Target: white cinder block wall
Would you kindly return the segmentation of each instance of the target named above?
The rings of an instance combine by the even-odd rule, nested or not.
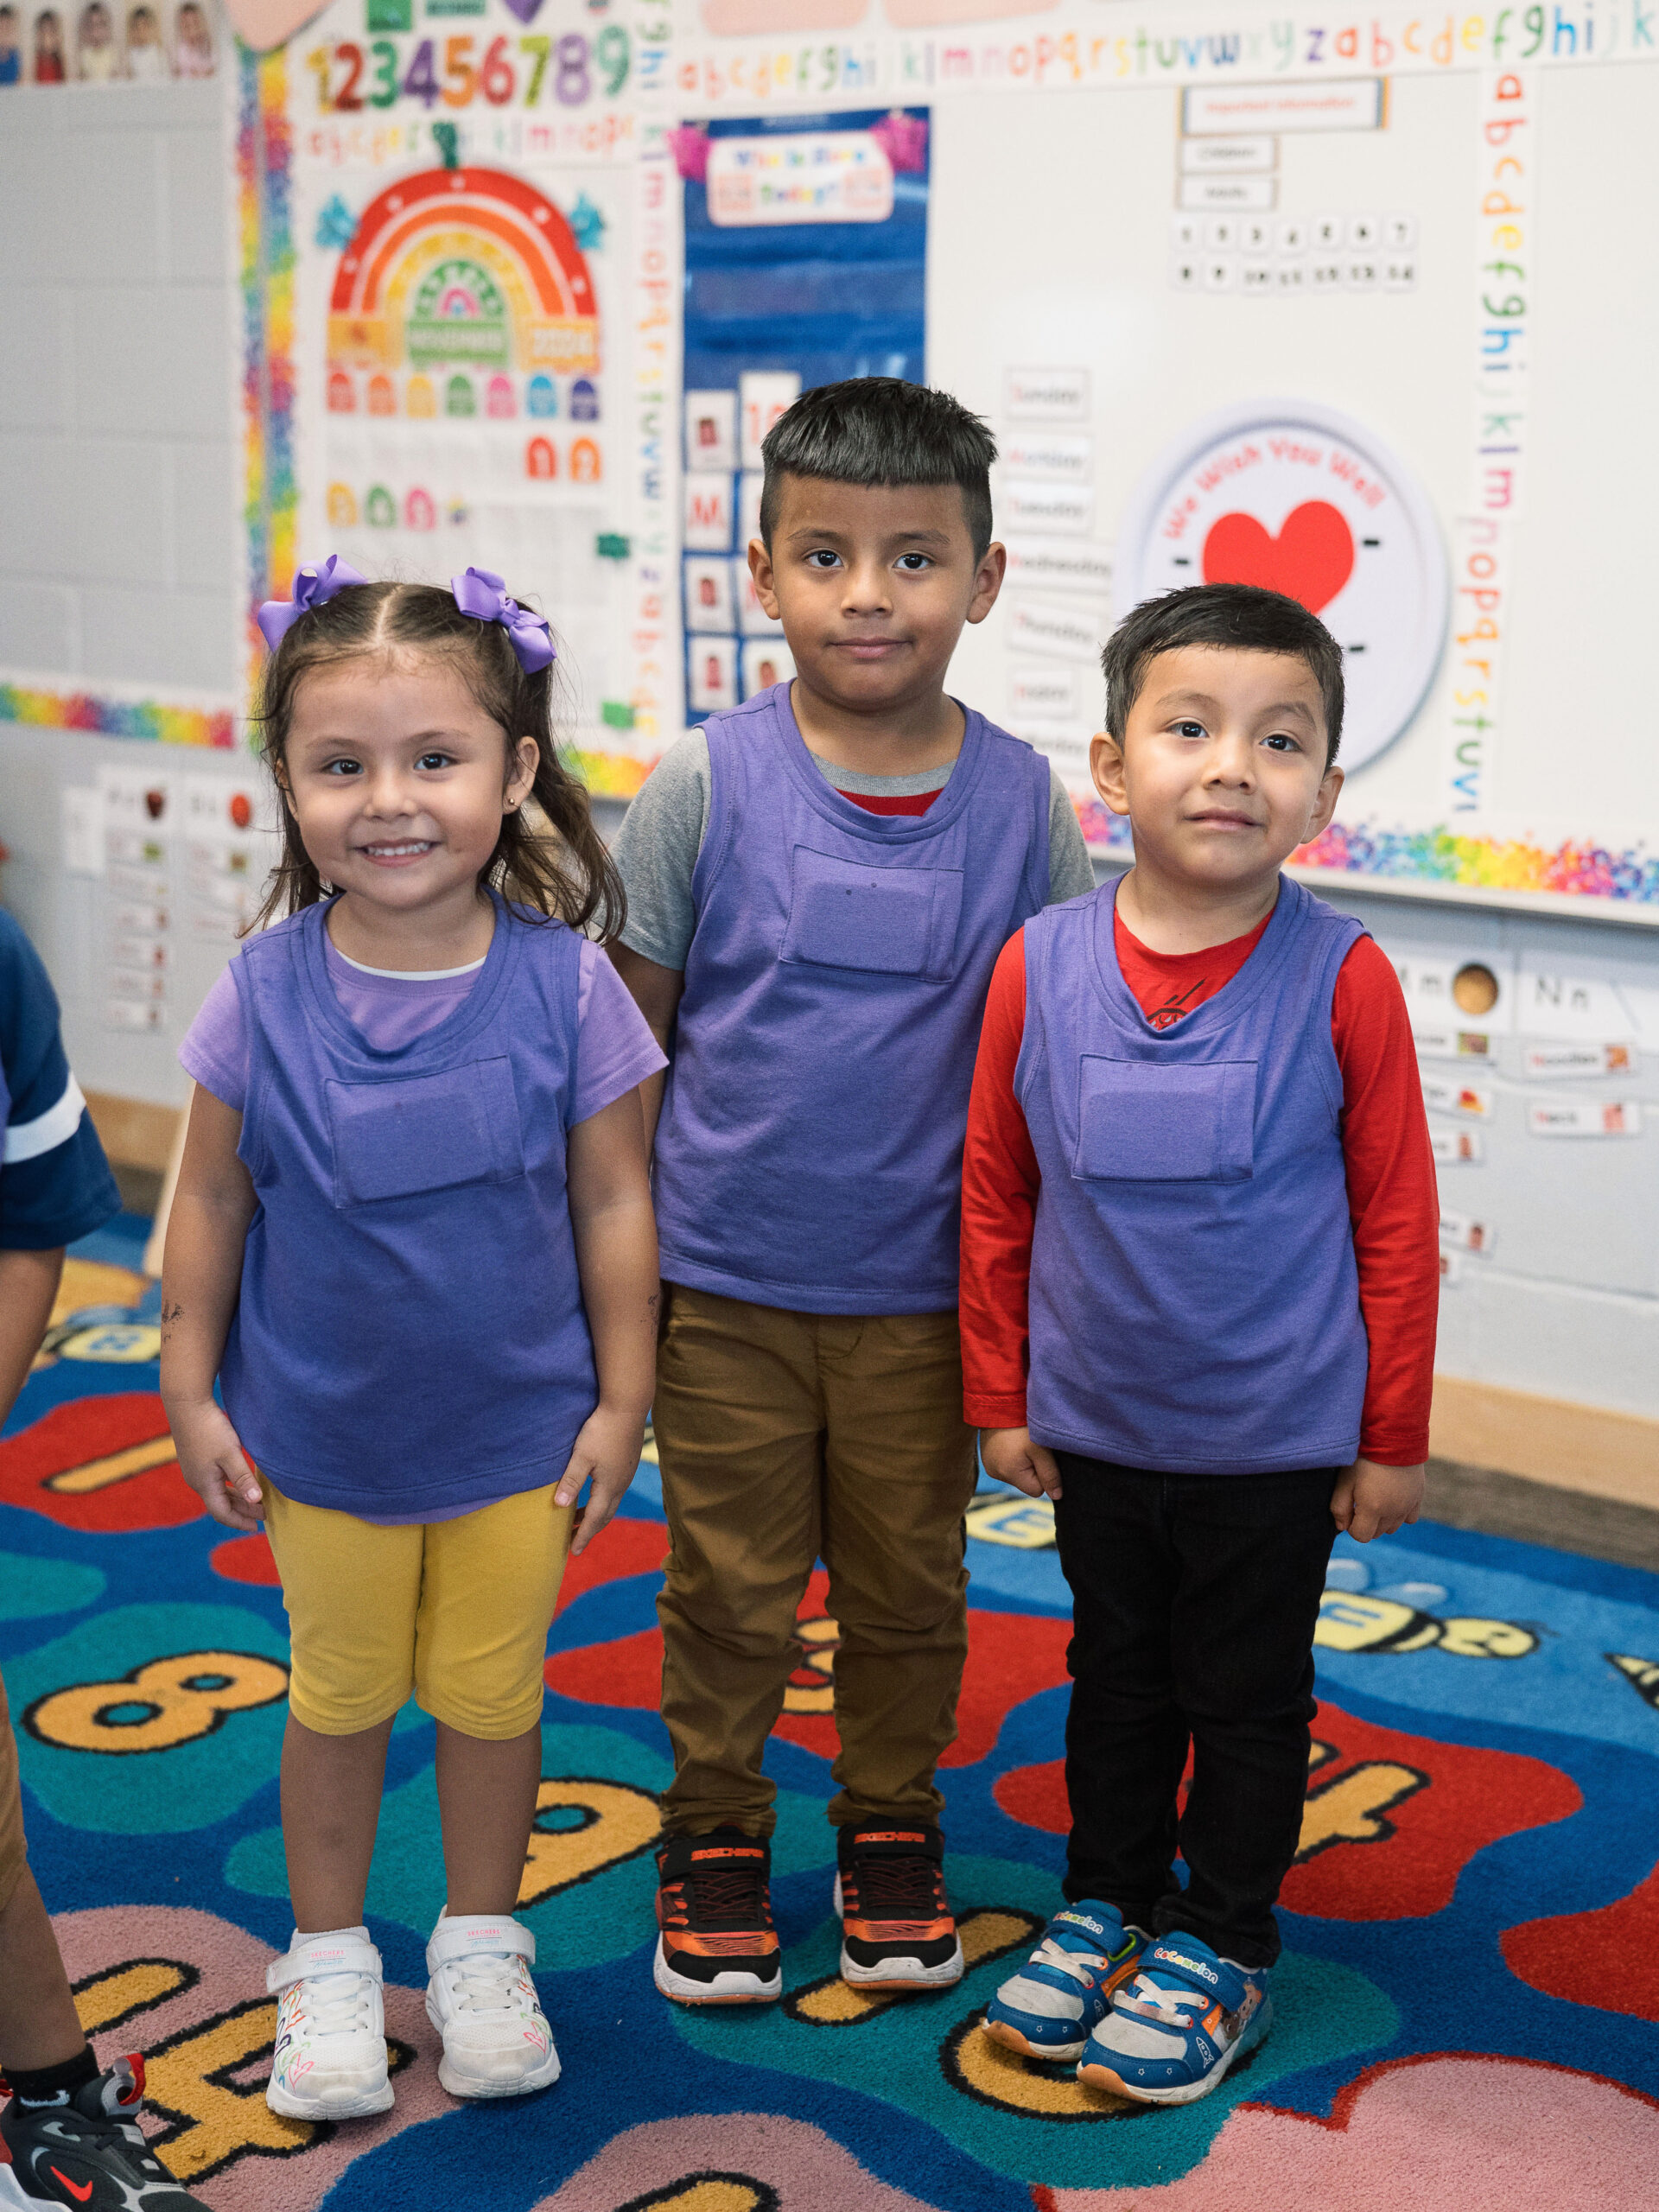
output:
[[[222,690],[233,683],[237,565],[233,535],[232,340],[225,85],[214,79],[167,86],[10,87],[0,94],[0,666],[105,679]]]
[[[241,569],[236,524],[236,295],[232,283],[230,161],[223,80],[160,86],[6,87],[0,100],[0,668],[78,680],[90,692],[108,683],[153,686],[156,696],[234,690]],[[60,790],[90,783],[105,760],[202,772],[226,756],[0,722],[0,840],[10,851],[0,892],[43,954],[62,1001],[68,1047],[84,1086],[168,1104],[182,1100],[186,1086],[175,1058],[178,1034],[218,965],[218,950],[184,944],[166,1033],[134,1038],[100,1021],[99,886],[60,869]]]

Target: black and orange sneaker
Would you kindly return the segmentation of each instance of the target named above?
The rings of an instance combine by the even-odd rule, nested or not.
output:
[[[659,1928],[653,1975],[657,1988],[668,1998],[687,2004],[772,2003],[782,1995],[781,1956],[769,1901],[769,1843],[734,1827],[721,1827],[702,1837],[671,1836],[658,1853],[658,1881],[657,1908]]]
[[[944,1988],[957,1984],[963,1974],[963,1955],[942,1878],[943,1839],[938,1827],[918,1824],[874,1823],[839,1828],[836,1906],[844,1928],[839,1972],[848,1984],[898,1990]]]

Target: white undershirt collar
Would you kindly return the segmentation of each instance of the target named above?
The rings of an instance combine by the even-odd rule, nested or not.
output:
[[[454,979],[475,973],[485,965],[488,954],[472,963],[437,970],[391,970],[359,963],[345,954],[330,940],[329,948],[340,961],[355,971],[372,976],[408,982],[433,982]]]

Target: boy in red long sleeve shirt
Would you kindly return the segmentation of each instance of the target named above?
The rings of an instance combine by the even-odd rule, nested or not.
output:
[[[1298,1843],[1313,1702],[1313,1638],[1331,1545],[1338,1529],[1363,1541],[1415,1519],[1422,1500],[1438,1289],[1438,1198],[1408,1016],[1395,971],[1360,925],[1281,876],[1282,861],[1329,823],[1340,789],[1341,649],[1296,601],[1245,586],[1206,585],[1137,607],[1107,646],[1108,733],[1095,739],[1090,767],[1105,804],[1132,822],[1135,865],[1117,884],[1045,912],[1006,946],[994,974],[976,1072],[964,1160],[962,1313],[966,1410],[992,1475],[1055,1503],[1058,1544],[1075,1605],[1066,1774],[1073,1819],[1063,1911],[987,2012],[995,2038],[1041,2059],[1077,2057],[1084,2081],[1145,2102],[1183,2103],[1206,2094],[1268,2024],[1268,1976],[1280,1946],[1272,1906]],[[1191,1744],[1194,1782],[1179,1821],[1176,1794]]]

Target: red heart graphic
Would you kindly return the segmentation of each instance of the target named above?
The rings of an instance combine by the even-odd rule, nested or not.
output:
[[[1220,517],[1210,529],[1202,550],[1205,582],[1241,583],[1277,591],[1294,599],[1316,615],[1343,588],[1354,568],[1354,540],[1342,512],[1325,501],[1310,501],[1295,507],[1274,538],[1253,515],[1235,511]]]

